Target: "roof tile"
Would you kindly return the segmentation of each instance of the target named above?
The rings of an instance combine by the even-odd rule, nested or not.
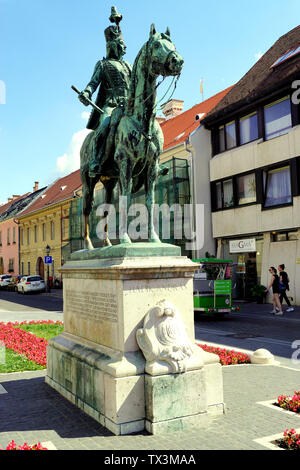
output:
[[[197,104],[188,110],[170,119],[164,121],[160,123],[164,136],[164,150],[169,149],[185,141],[188,137],[199,125],[201,121],[209,111],[213,109],[226,94],[230,91],[232,87],[229,87],[199,104]],[[200,119],[196,120],[198,114]]]
[[[205,125],[208,120],[216,118],[222,113],[225,113],[227,108],[237,107],[242,104],[244,100],[248,100],[255,95],[261,94],[265,91],[266,92],[278,84],[300,72],[300,56],[297,55],[278,66],[279,67],[271,68],[272,64],[290,49],[295,46],[300,42],[300,25],[278,39],[274,44],[254,65],[233,87],[229,92],[218,104],[215,109],[209,112],[205,119]]]
[[[20,217],[36,211],[41,210],[51,205],[61,202],[74,196],[74,191],[78,189],[82,186],[80,174],[80,170],[76,170],[70,174],[61,178],[57,180],[46,188],[42,195],[32,204],[25,210],[20,214]]]

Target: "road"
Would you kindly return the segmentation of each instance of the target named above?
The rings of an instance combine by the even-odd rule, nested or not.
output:
[[[6,322],[10,321],[41,320],[63,320],[63,309],[62,290],[54,289],[49,293],[38,293],[22,295],[15,292],[11,292],[0,290],[0,321]]]
[[[295,368],[300,370],[300,307],[295,308],[294,312],[285,313],[283,317],[275,316],[269,313],[271,309],[271,305],[258,305],[254,303],[241,304],[241,311],[227,315],[222,318],[218,319],[213,316],[199,314],[195,313],[195,334],[196,340],[225,347],[248,351],[254,351],[260,348],[268,349],[282,365]],[[14,292],[0,291],[0,321],[51,320],[63,320],[63,303],[61,290],[53,289],[50,294],[32,294],[23,296]]]
[[[254,351],[260,348],[267,349],[284,365],[300,369],[300,308],[295,308],[294,312],[285,312],[283,317],[275,316],[269,312],[272,310],[271,305],[258,305],[254,303],[241,304],[241,311],[224,316],[224,318],[217,319],[212,316],[195,314],[195,335],[197,340],[223,346],[227,348],[231,347],[236,349]]]

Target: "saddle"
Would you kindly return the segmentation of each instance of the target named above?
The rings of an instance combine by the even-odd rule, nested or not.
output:
[[[101,174],[101,179],[109,177],[117,177],[117,166],[114,162],[115,146],[115,133],[121,119],[124,114],[124,106],[117,106],[112,112],[109,125],[105,135],[102,134],[101,138],[101,142],[97,143],[98,150],[96,149],[97,154],[99,157],[99,162],[100,166],[99,177]],[[97,133],[93,132],[93,138],[96,138]],[[102,150],[100,151],[99,147],[102,147]]]

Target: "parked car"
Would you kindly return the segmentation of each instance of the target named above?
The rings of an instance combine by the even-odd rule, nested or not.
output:
[[[12,279],[12,275],[2,274],[4,275],[0,275],[0,288],[2,289],[6,287],[9,284],[11,277]]]
[[[17,276],[13,276],[10,278],[8,284],[7,282],[6,290],[11,291],[17,291],[17,285],[20,281],[23,276],[19,275]]]
[[[45,290],[45,285],[44,280],[40,277],[42,276],[23,276],[20,281],[17,285],[17,292],[23,294],[31,292],[44,292]]]

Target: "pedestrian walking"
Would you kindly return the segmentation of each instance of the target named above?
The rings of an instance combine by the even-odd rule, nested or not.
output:
[[[292,307],[290,302],[287,296],[286,291],[289,291],[289,281],[290,283],[289,277],[286,271],[285,270],[285,266],[286,265],[282,264],[278,266],[279,276],[281,284],[281,290],[279,298],[282,306],[283,298],[286,302],[288,307],[286,310],[287,312],[294,311],[294,308]]]
[[[272,298],[273,304],[273,310],[269,313],[273,313],[275,315],[283,315],[282,308],[279,297],[280,293],[279,281],[279,277],[277,273],[277,271],[275,267],[271,267],[270,266],[269,271],[272,277],[271,276],[271,281],[268,287],[265,291],[267,293],[272,287],[273,296],[273,300]],[[276,311],[276,306],[278,309],[278,311]]]

